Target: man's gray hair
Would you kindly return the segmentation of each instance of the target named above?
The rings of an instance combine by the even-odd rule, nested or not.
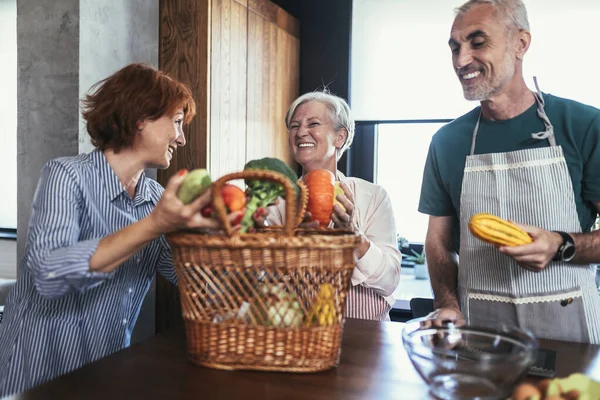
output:
[[[285,119],[286,126],[289,131],[292,118],[297,108],[303,104],[312,101],[317,101],[326,105],[329,110],[332,123],[336,132],[343,128],[347,130],[347,137],[343,145],[336,153],[336,159],[339,160],[343,154],[351,145],[354,137],[355,129],[355,123],[348,103],[343,99],[326,91],[317,91],[304,94],[295,100],[288,109]]]
[[[495,14],[501,18],[506,18],[507,26],[512,25],[519,30],[530,30],[526,7],[522,0],[469,0],[455,10],[457,16],[461,16],[470,10],[473,6],[481,4],[491,4],[495,10]]]

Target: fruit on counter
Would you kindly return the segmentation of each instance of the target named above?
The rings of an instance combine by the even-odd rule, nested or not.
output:
[[[345,211],[345,207],[343,205],[337,198],[338,195],[345,195],[345,193],[341,186],[340,182],[338,181],[336,181],[334,187],[334,205],[338,205],[339,206]]]
[[[546,379],[541,381],[536,385],[529,383],[522,383],[516,386],[512,395],[511,400],[558,400],[562,399],[567,400],[596,400],[600,399],[600,383],[593,380],[589,377],[580,373],[576,373],[564,378]]]
[[[326,228],[330,222],[334,203],[335,181],[335,176],[331,171],[324,169],[316,169],[310,171],[303,177],[303,181],[306,185],[308,190],[308,205],[307,209],[314,220],[318,221],[321,228]]]
[[[181,185],[178,191],[177,196],[184,204],[188,204],[207,190],[211,186],[212,182],[210,175],[206,169],[194,169],[185,176]]]
[[[246,203],[246,195],[242,189],[235,185],[226,183],[221,187],[221,195],[225,204],[227,213],[230,213],[244,210]],[[202,216],[209,218],[214,216],[212,204],[207,204],[201,211]],[[242,216],[241,214],[239,218],[232,222],[232,225],[237,225],[241,222]]]
[[[246,209],[241,224],[241,233],[247,232],[254,227],[254,221],[253,217],[259,208],[269,207],[277,198],[285,194],[283,186],[277,183],[266,180],[246,180],[248,200],[246,205]],[[298,196],[299,194],[299,189],[296,182],[298,179],[297,174],[286,164],[282,161],[276,158],[267,158],[269,157],[250,161],[245,165],[244,170],[267,170],[277,172],[282,174],[290,180],[294,187]]]
[[[540,389],[536,385],[529,383],[523,383],[516,386],[512,394],[512,400],[541,400],[542,393]]]
[[[261,302],[255,302],[252,312],[256,320],[260,323],[268,326],[285,327],[298,327],[302,325],[303,317],[303,313],[297,297],[295,293],[288,293],[282,284],[276,284],[262,283],[258,286]]]
[[[306,326],[313,326],[326,327],[331,326],[336,322],[335,292],[333,288],[330,284],[324,283],[319,288],[319,290],[313,302],[312,307],[307,316],[305,323]]]
[[[469,228],[473,235],[486,242],[499,246],[518,246],[532,243],[532,238],[523,230],[510,222],[491,214],[483,213],[473,215],[469,223]]]

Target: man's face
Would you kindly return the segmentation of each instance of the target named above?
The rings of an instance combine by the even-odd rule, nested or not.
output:
[[[500,94],[507,84],[515,75],[516,56],[514,52],[508,29],[513,29],[516,33],[516,28],[508,28],[504,22],[494,18],[492,5],[483,4],[475,6],[463,15],[456,18],[452,27],[449,45],[452,52],[453,66],[462,85],[465,98],[469,100],[485,101]]]

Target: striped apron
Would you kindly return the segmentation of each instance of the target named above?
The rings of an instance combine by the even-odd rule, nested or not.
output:
[[[344,314],[346,318],[354,318],[381,321],[390,321],[389,311],[391,310],[391,306],[383,297],[372,290],[360,284],[356,286],[352,285],[349,291],[346,302],[346,309]]]
[[[472,134],[471,153],[466,159],[461,195],[460,220],[461,233],[458,278],[458,292],[462,313],[470,324],[492,327],[502,324],[528,329],[539,338],[600,344],[600,296],[595,286],[594,271],[590,265],[579,265],[552,261],[542,272],[533,272],[521,267],[511,258],[498,252],[496,247],[479,240],[469,232],[468,223],[472,215],[479,213],[490,213],[508,219],[549,230],[572,232],[582,232],[576,208],[572,183],[561,146],[556,145],[553,128],[544,110],[544,99],[539,89],[535,95],[538,116],[544,123],[546,131],[532,134],[533,139],[547,140],[551,146],[503,153],[473,154],[479,126],[479,119]]]

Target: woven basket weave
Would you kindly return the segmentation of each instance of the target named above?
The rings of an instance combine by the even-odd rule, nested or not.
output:
[[[212,205],[225,230],[215,234],[180,232],[167,235],[173,254],[186,330],[188,358],[194,363],[213,368],[300,372],[315,372],[335,367],[339,360],[346,299],[355,262],[354,252],[359,240],[357,235],[351,232],[331,231],[308,232],[294,229],[299,219],[296,210],[296,193],[289,180],[279,173],[253,170],[226,175],[214,183],[212,191]],[[222,184],[233,179],[254,179],[275,181],[285,187],[286,209],[286,224],[282,229],[243,234],[233,232],[226,215],[223,200],[220,195]],[[333,289],[333,320],[324,325],[309,316],[314,309],[318,292],[324,283]],[[290,302],[276,302],[272,294],[264,293],[275,286]],[[280,304],[291,304],[294,299],[294,313]]]

